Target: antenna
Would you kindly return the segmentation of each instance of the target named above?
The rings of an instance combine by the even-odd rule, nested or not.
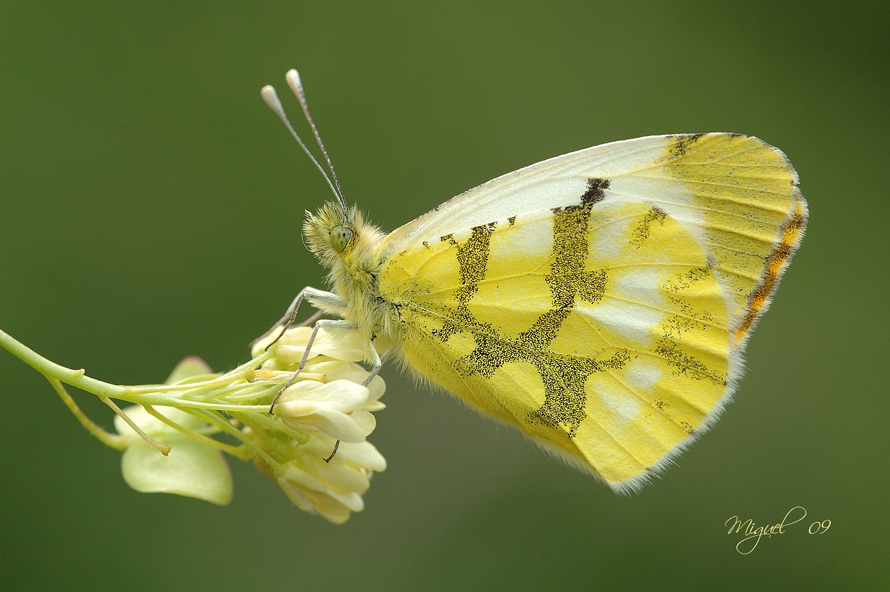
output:
[[[265,85],[261,90],[261,96],[267,105],[282,121],[288,130],[325,179],[340,205],[345,211],[348,207],[338,182],[335,187],[327,173],[307,147],[288,120],[276,91],[271,85]],[[336,176],[333,172],[333,166],[321,142],[320,138],[311,118],[308,119],[327,162],[336,182]],[[304,96],[298,95],[302,106],[308,118],[308,109],[306,105]],[[295,70],[291,70],[288,75],[292,72],[297,78],[298,87],[302,93],[302,88],[299,84],[299,79]]]
[[[336,175],[334,168],[311,116],[306,98],[298,72],[293,68],[286,73],[286,79],[291,89],[299,100],[305,116],[312,130],[316,140],[322,152],[332,175],[339,194],[343,199],[343,193]]]

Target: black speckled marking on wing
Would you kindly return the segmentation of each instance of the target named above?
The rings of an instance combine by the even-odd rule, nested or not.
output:
[[[689,148],[697,142],[704,134],[695,134],[673,137],[675,143],[670,149],[670,153],[672,157],[677,158],[683,157],[688,152]]]
[[[585,271],[589,247],[589,221],[596,194],[609,186],[607,180],[590,179],[589,199],[580,205],[553,209],[553,238],[550,269],[545,278],[551,293],[552,307],[515,338],[503,335],[492,325],[478,321],[468,307],[478,288],[478,282],[484,281],[490,252],[490,237],[497,230],[494,223],[473,228],[470,238],[456,249],[461,285],[453,293],[458,306],[444,308],[436,312],[446,319],[442,328],[433,332],[433,336],[445,342],[457,333],[470,333],[475,343],[474,351],[454,361],[453,368],[462,376],[478,375],[491,380],[498,369],[511,362],[523,362],[533,365],[541,377],[545,390],[545,401],[540,408],[528,414],[527,422],[564,430],[569,437],[574,437],[585,416],[586,401],[585,382],[593,373],[623,368],[631,358],[626,349],[614,350],[601,360],[555,353],[550,348],[563,323],[573,311],[578,301],[597,303],[602,300],[608,281],[607,270]]]
[[[651,227],[653,223],[663,224],[664,220],[666,216],[666,212],[657,207],[652,206],[648,214],[637,224],[632,233],[633,237],[630,241],[637,249],[641,248],[645,240],[648,239],[651,233]]]
[[[457,247],[457,258],[459,265],[461,286],[454,291],[454,296],[458,303],[457,307],[443,311],[444,318],[448,319],[440,330],[433,331],[433,335],[445,342],[455,333],[469,328],[475,331],[495,331],[487,324],[480,323],[468,309],[468,304],[478,290],[478,282],[485,279],[486,270],[490,251],[490,239],[496,227],[496,222],[472,228],[470,239],[460,246],[450,234],[440,240],[446,241]]]
[[[608,179],[594,178],[589,178],[587,181],[588,188],[581,197],[583,205],[592,205],[604,199],[604,191],[609,188],[610,183]]]

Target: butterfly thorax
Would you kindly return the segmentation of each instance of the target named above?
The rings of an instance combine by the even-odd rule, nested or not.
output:
[[[303,231],[307,246],[329,271],[328,282],[333,291],[347,304],[343,307],[315,304],[325,312],[355,323],[368,341],[379,339],[387,343],[378,343],[378,350],[383,351],[391,341],[392,326],[389,308],[379,295],[378,278],[384,262],[377,248],[385,236],[377,227],[364,221],[362,214],[354,207],[347,210],[337,203],[327,202],[315,215],[307,211]]]

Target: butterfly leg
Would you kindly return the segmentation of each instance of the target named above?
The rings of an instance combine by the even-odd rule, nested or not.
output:
[[[383,361],[377,351],[373,341],[370,341],[369,344],[371,353],[373,354],[373,365],[372,369],[362,385],[366,387],[370,384],[379,371],[382,366]],[[338,450],[340,444],[340,440],[337,440],[329,457],[323,459],[325,463],[330,463],[335,456]]]
[[[346,303],[340,297],[333,293],[315,289],[316,288],[306,287],[295,297],[284,316],[278,321],[267,331],[261,336],[254,340],[250,345],[251,347],[274,332],[279,325],[283,325],[281,331],[274,341],[267,346],[266,350],[277,342],[294,322],[301,302],[305,299],[314,300],[323,304],[335,307],[345,307]],[[320,311],[307,322],[307,324],[319,316],[324,313]]]
[[[275,397],[270,407],[269,413],[273,415],[274,407],[280,397],[285,390],[292,385],[307,363],[311,349],[319,330],[322,326],[346,329],[353,329],[357,327],[355,323],[343,320],[319,320],[316,323],[312,333],[308,341],[302,358],[297,369],[289,380],[279,391]],[[378,363],[379,364],[379,357],[376,353],[376,350],[373,350]],[[378,364],[377,369],[379,372],[379,366]]]
[[[365,380],[362,385],[366,387],[370,384],[379,371],[382,366],[382,362],[381,358],[376,349],[373,341],[370,341],[369,344],[372,355],[373,366],[368,376]]]

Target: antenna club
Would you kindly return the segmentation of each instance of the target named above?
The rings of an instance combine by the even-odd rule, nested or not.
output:
[[[324,177],[337,200],[346,210],[346,204],[335,173],[333,167],[309,113],[300,83],[298,72],[292,69],[287,74],[288,83],[295,92],[318,144],[324,156],[333,177],[333,182],[294,129],[288,120],[276,91],[271,85],[262,86],[261,95],[264,101],[271,110],[276,113],[301,148]]]
[[[296,69],[290,69],[286,74],[286,79],[288,84],[295,94],[299,94],[296,89],[302,87],[300,75]]]
[[[264,85],[261,90],[261,97],[270,109],[281,117],[283,116],[284,110],[276,91],[272,85]]]

